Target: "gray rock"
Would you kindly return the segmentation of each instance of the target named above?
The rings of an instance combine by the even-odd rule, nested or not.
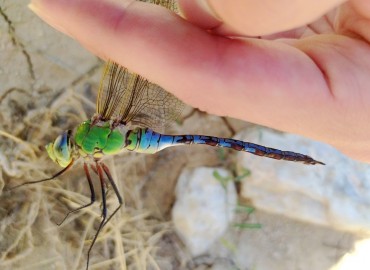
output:
[[[251,199],[256,207],[273,213],[282,214],[291,218],[317,224],[329,226],[336,229],[355,232],[362,231],[370,231],[370,165],[354,161],[342,154],[331,146],[309,140],[295,135],[278,133],[267,129],[242,132],[238,135],[238,139],[249,141],[278,149],[303,153],[311,156],[316,159],[326,163],[326,166],[319,165],[311,166],[293,162],[281,161],[258,157],[241,152],[238,156],[238,166],[251,170],[251,175],[244,180],[242,186],[242,196]]]
[[[176,189],[177,200],[173,208],[172,216],[175,228],[177,232],[193,256],[197,256],[207,251],[210,246],[226,231],[229,223],[233,218],[233,212],[235,208],[237,199],[236,193],[233,182],[229,181],[223,187],[213,174],[217,169],[218,174],[223,177],[227,177],[229,173],[225,170],[217,168],[209,168],[201,167],[193,170],[185,170],[180,177]]]

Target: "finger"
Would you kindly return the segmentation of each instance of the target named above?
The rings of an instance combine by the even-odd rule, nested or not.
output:
[[[190,22],[204,29],[214,29],[221,26],[223,22],[221,18],[218,18],[218,16],[210,6],[207,1],[199,0],[195,1],[181,0],[177,1],[179,7],[180,13],[185,18]]]
[[[215,36],[183,20],[166,9],[136,1],[124,6],[111,1],[93,0],[38,0],[36,7],[40,13],[49,15],[48,21],[66,31],[99,55],[114,60],[158,84],[193,106],[214,114],[231,116],[291,132],[302,133],[304,128],[301,122],[312,119],[313,107],[319,107],[321,101],[329,108],[325,100],[329,95],[324,77],[313,61],[300,51],[283,44],[260,40],[237,41]]]
[[[355,10],[364,17],[368,19],[370,19],[370,2],[367,0],[351,0],[352,4]]]
[[[179,6],[185,18],[191,22],[201,27],[211,29],[221,34],[234,34],[250,36],[258,36],[272,34],[279,32],[285,31],[305,25],[314,21],[332,9],[346,1],[342,0],[329,0],[325,1],[317,0],[301,0],[297,1],[279,0],[265,0],[261,1],[249,0],[250,1],[242,0],[225,1],[213,0],[179,0]]]
[[[343,20],[343,24],[341,26],[347,30],[348,30],[363,38],[369,42],[370,42],[370,33],[368,30],[368,22],[370,19],[370,1],[364,0],[351,0],[350,3],[353,10],[348,12],[348,9],[346,15],[343,15],[354,18],[360,18],[357,14],[361,15],[361,19],[353,20]],[[352,12],[352,14],[348,13]]]

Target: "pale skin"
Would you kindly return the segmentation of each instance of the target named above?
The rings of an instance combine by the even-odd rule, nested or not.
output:
[[[160,85],[190,105],[213,114],[230,116],[276,129],[301,135],[330,144],[349,156],[361,161],[370,163],[370,0],[339,1],[333,0],[303,0],[297,1],[275,0],[236,0],[230,1],[210,0],[206,1],[180,0],[182,18],[161,7],[139,2],[119,0],[33,0],[31,8],[49,24],[76,39],[93,52],[104,59],[112,59],[135,72]],[[232,39],[228,36],[249,37],[242,39]]]

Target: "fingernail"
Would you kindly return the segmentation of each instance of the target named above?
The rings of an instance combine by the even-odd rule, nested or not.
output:
[[[217,19],[221,21],[223,21],[222,20],[218,14],[215,11],[212,6],[209,2],[208,0],[196,0],[196,1],[201,9],[205,10],[204,11],[212,16]]]
[[[48,16],[46,12],[45,13],[40,4],[41,1],[37,0],[32,0],[30,4],[29,3],[28,8],[32,11],[39,17],[50,25],[54,28],[68,35],[70,35],[65,28],[60,25],[60,24],[56,22],[55,18],[53,19],[52,17]]]

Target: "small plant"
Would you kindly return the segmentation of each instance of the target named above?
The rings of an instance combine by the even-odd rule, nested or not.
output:
[[[246,214],[246,219],[248,219],[251,214],[255,211],[255,208],[251,206],[249,206],[238,204],[238,205],[235,210],[236,213],[239,214],[243,215]],[[235,223],[232,225],[236,228],[243,229],[258,229],[262,228],[262,225],[259,223]]]
[[[241,182],[243,180],[247,177],[251,175],[251,171],[248,169],[243,167],[241,170],[242,173],[240,175],[232,176],[221,176],[217,170],[214,170],[213,175],[217,181],[219,181],[225,190],[229,181],[237,182]]]

